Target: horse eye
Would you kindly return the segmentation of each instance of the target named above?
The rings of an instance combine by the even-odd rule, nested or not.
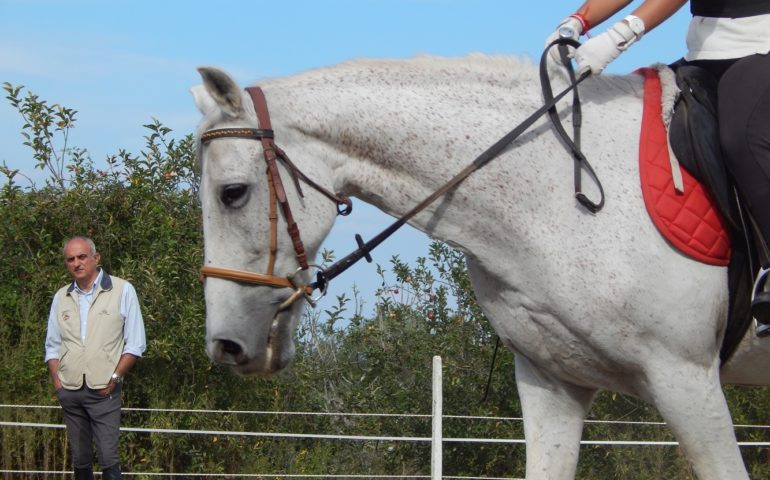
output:
[[[231,184],[223,187],[220,194],[220,198],[223,204],[232,208],[239,208],[245,204],[247,199],[248,187],[246,184]]]

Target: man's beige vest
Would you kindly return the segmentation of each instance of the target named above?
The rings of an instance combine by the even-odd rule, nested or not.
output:
[[[96,287],[87,320],[87,328],[85,345],[81,340],[78,292],[73,283],[60,289],[57,293],[57,317],[62,340],[59,356],[59,369],[58,374],[64,389],[75,390],[82,388],[84,377],[88,388],[97,389],[106,387],[117,365],[124,348],[124,319],[120,312],[121,297],[125,281],[117,277],[110,276],[104,271],[102,281]]]

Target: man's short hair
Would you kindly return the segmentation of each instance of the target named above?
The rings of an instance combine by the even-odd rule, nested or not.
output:
[[[89,246],[91,256],[95,256],[97,252],[95,244],[92,239],[84,236],[74,236],[67,240],[64,244],[62,248],[62,255],[66,247],[71,241],[78,240],[85,241]]]

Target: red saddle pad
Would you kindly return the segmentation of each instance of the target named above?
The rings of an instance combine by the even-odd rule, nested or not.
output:
[[[639,153],[641,185],[647,210],[653,222],[662,235],[673,245],[689,257],[707,264],[725,266],[730,262],[730,240],[716,206],[702,185],[685,170],[681,169],[684,187],[684,193],[677,192],[674,185],[669,158],[666,129],[662,119],[661,83],[657,71],[651,67],[638,70],[644,77],[644,107],[641,128]]]

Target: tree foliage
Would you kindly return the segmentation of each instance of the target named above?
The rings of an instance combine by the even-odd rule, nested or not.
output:
[[[48,103],[20,87],[4,84],[8,102],[20,113],[22,142],[31,148],[36,167],[48,173],[43,185],[35,185],[22,172],[1,166],[4,183],[0,190],[0,245],[5,257],[0,266],[0,404],[57,406],[42,355],[46,321],[53,292],[69,280],[61,260],[62,241],[74,235],[91,235],[99,248],[105,270],[132,281],[140,297],[147,331],[148,350],[126,381],[123,406],[135,409],[124,413],[123,426],[155,429],[314,433],[390,437],[430,437],[431,358],[440,354],[444,362],[445,438],[523,438],[519,404],[513,377],[513,354],[500,348],[495,357],[497,340],[473,296],[462,255],[437,241],[413,266],[393,257],[388,267],[376,267],[382,285],[374,300],[374,314],[364,314],[359,294],[341,295],[327,311],[306,311],[297,333],[297,362],[288,372],[272,379],[242,378],[210,363],[204,351],[204,305],[197,272],[203,258],[194,139],[189,135],[178,138],[156,119],[146,125],[145,147],[138,155],[120,150],[97,169],[86,151],[68,146],[68,132],[76,122],[76,111]],[[360,441],[128,432],[122,435],[121,456],[125,470],[147,472],[422,475],[429,474],[429,443],[374,440]],[[583,448],[578,478],[693,478],[688,466],[675,447],[588,447]],[[0,469],[70,470],[66,436],[63,430],[0,427]],[[523,476],[524,446],[448,441],[444,447],[444,473],[457,476]],[[635,399],[602,393],[592,413],[592,420],[659,421],[654,409]],[[750,424],[770,419],[765,389],[728,389],[736,422]],[[588,423],[587,439],[671,440],[669,430],[657,426],[622,428],[614,424]],[[61,424],[60,410],[1,409],[3,421]],[[743,449],[754,478],[770,478],[766,450]],[[766,440],[766,431],[748,430],[741,439]],[[257,414],[253,412],[299,412],[294,415]],[[382,416],[336,415],[343,412]],[[230,411],[225,416],[204,411]],[[329,413],[321,417],[300,412]],[[328,261],[334,252],[323,252]]]

